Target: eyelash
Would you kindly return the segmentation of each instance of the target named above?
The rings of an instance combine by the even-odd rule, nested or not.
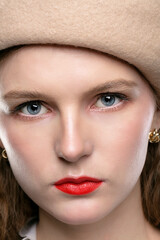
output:
[[[12,110],[10,110],[10,114],[15,115],[17,117],[28,120],[34,119],[43,118],[42,116],[43,114],[37,116],[35,115],[37,117],[32,117],[21,115],[18,114],[20,110],[30,104],[36,103],[35,102],[44,106],[46,104],[43,101],[39,100],[34,100],[32,101],[28,101],[21,104],[17,106]],[[122,103],[125,102],[129,101],[130,99],[129,97],[123,94],[119,93],[112,93],[108,92],[106,93],[102,93],[97,95],[96,98],[96,102],[101,98],[105,96],[113,96],[120,99]],[[104,105],[104,108],[92,106],[94,107],[90,108],[94,110],[98,109],[97,111],[115,111],[119,108],[121,104],[116,105],[115,107],[105,107]]]

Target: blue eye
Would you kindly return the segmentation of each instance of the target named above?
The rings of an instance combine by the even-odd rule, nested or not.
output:
[[[20,112],[26,115],[41,115],[47,112],[47,108],[42,105],[41,101],[29,101],[31,102],[26,102],[21,104],[15,108],[12,112]]]
[[[110,94],[102,94],[98,99],[96,103],[96,106],[100,108],[109,107],[113,106],[117,104],[123,100],[127,98],[126,97],[122,95]]]

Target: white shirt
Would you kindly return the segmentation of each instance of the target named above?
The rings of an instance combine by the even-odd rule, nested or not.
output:
[[[19,234],[22,238],[23,236],[23,240],[36,240],[36,231],[37,221],[38,223],[37,218],[34,217],[34,218],[29,219],[23,228],[20,230]]]

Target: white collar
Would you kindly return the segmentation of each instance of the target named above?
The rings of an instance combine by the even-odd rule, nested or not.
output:
[[[33,217],[32,219],[31,217],[20,231],[19,234],[22,238],[23,236],[23,240],[36,240],[36,230],[37,222],[38,222],[37,218]]]

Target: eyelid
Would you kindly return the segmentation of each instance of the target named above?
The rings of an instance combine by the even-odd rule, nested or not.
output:
[[[44,105],[46,105],[42,102],[44,101],[37,100],[33,100],[31,101],[27,101],[22,103],[17,106],[12,110],[9,112],[14,112],[18,111],[24,107],[28,106],[27,105],[27,104],[36,103],[36,102],[41,104]]]
[[[122,93],[116,92],[104,92],[106,93],[101,93],[96,96],[97,101],[100,97],[106,96],[104,95],[115,96],[123,100],[127,100],[125,101],[130,100],[132,99],[128,96]]]
[[[32,121],[47,118],[45,117],[50,117],[52,112],[53,113],[54,113],[52,108],[47,105],[44,101],[40,100],[30,100],[32,101],[27,101],[21,104],[20,104],[14,108],[15,109],[9,111],[9,115],[10,114],[15,118],[20,119],[26,121]],[[43,106],[48,110],[48,112],[40,114],[41,115],[35,115],[22,113],[20,110],[24,107],[28,105],[26,104],[33,103],[34,103],[37,102]]]
[[[42,118],[45,118],[46,116],[46,115],[50,114],[51,110],[51,108],[45,105],[47,105],[47,104],[40,100],[33,100],[31,101],[27,101],[21,104],[20,104],[14,108],[15,109],[9,111],[9,113],[15,117],[21,118],[25,120],[34,120]],[[49,110],[50,110],[49,112],[40,114],[38,115],[26,114],[21,112],[20,110],[25,107],[30,103],[30,104],[35,103],[35,102],[43,106],[44,107],[45,107]]]
[[[111,95],[117,95],[127,97],[126,94],[128,94],[124,91],[122,92],[116,91],[103,91],[105,92],[101,92],[96,95],[97,96],[106,95],[104,94]],[[124,92],[124,93],[123,94],[123,92]]]
[[[95,101],[94,99],[94,104],[91,108],[91,110],[96,111],[113,111],[117,109],[122,105],[124,104],[122,103],[125,103],[131,100],[132,99],[128,96],[124,94],[117,92],[104,92],[106,93],[101,93],[96,96],[96,102],[102,97],[106,95],[118,97],[121,100],[120,103],[112,106],[108,106],[108,107],[104,105],[104,107],[96,107],[95,105]]]

